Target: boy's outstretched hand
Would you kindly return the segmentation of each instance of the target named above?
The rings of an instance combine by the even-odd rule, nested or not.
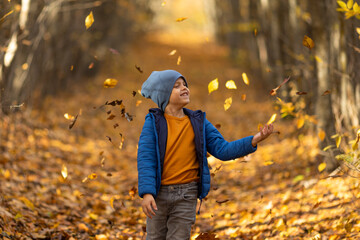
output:
[[[271,124],[267,125],[266,123],[265,126],[262,128],[260,130],[257,134],[255,134],[251,142],[253,147],[254,147],[260,142],[265,139],[272,134],[273,130],[273,125]]]
[[[154,211],[152,210],[158,210],[156,204],[154,197],[153,198],[152,194],[145,194],[143,197],[142,203],[141,203],[143,211],[144,211],[145,215],[151,219],[152,219],[152,215],[156,215]]]

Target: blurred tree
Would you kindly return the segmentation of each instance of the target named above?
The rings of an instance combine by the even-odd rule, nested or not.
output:
[[[120,51],[129,40],[146,29],[147,24],[152,17],[152,12],[149,6],[149,0],[104,0],[100,1],[50,0],[37,1],[31,0],[16,1],[1,1],[0,6],[2,16],[13,9],[15,11],[2,21],[0,39],[2,48],[0,54],[1,59],[0,66],[0,96],[2,112],[8,113],[13,105],[25,103],[29,106],[33,104],[35,99],[40,100],[48,94],[54,94],[59,91],[69,91],[71,85],[86,81],[97,72],[102,60],[110,53],[110,48]],[[85,29],[85,18],[92,10],[95,21],[89,29]],[[88,66],[93,63],[93,67]]]
[[[336,133],[342,134],[353,132],[354,127],[359,128],[360,112],[360,55],[360,38],[356,31],[355,19],[344,20],[344,14],[335,11],[339,7],[335,1],[326,0],[312,1],[284,0],[276,1],[262,0],[250,1],[231,0],[215,1],[217,14],[217,35],[224,43],[228,43],[232,54],[237,56],[231,56],[239,64],[238,58],[248,57],[240,62],[247,63],[244,67],[250,66],[254,71],[262,73],[262,86],[269,86],[269,81],[274,87],[274,82],[279,85],[287,75],[291,75],[292,81],[279,93],[282,98],[292,102],[296,105],[298,101],[305,103],[305,112],[310,115],[315,114],[318,120],[317,131],[323,130],[327,134],[324,141],[319,140],[319,146],[322,148],[328,145],[334,140],[329,137]],[[315,47],[309,49],[301,45],[305,34],[315,41]],[[334,169],[338,163],[330,156],[326,159],[328,171]],[[241,28],[231,28],[231,34],[226,26],[238,23],[239,17],[243,24]],[[308,93],[306,98],[294,95],[295,91],[304,91]],[[248,53],[257,53],[257,60],[254,61],[253,57],[241,54],[242,50]],[[252,35],[256,37],[255,45],[247,43]],[[349,134],[349,140],[354,136]],[[237,16],[237,18],[230,18],[230,16]],[[326,90],[330,94],[323,94]],[[254,27],[257,28],[254,35]]]

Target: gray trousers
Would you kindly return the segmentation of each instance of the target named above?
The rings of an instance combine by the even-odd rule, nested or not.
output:
[[[154,212],[157,214],[151,218],[153,219],[148,218],[146,227],[147,235],[147,240],[186,240],[190,239],[191,229],[192,225],[195,224],[198,187],[198,183],[193,182],[185,184],[161,186],[159,193],[156,199],[155,199],[158,210]]]

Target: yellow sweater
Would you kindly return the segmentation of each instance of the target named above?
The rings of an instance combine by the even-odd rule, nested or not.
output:
[[[180,118],[174,117],[170,115],[165,114],[166,119],[168,128],[168,132],[166,148],[162,177],[161,184],[165,185],[182,184],[200,180],[199,179],[198,173],[199,171],[199,164],[196,158],[196,152],[194,140],[194,133],[189,117],[187,116]]]

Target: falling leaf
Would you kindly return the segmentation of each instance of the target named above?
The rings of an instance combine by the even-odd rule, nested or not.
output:
[[[270,160],[271,161],[265,161],[264,164],[266,166],[272,165],[274,162]]]
[[[88,177],[85,177],[82,181],[82,183],[86,182],[88,179]]]
[[[219,199],[221,200],[217,200],[215,201],[219,204],[221,204],[225,203],[229,201],[229,199]]]
[[[22,197],[17,198],[22,201],[28,208],[34,211],[35,207],[33,203],[28,199],[26,197],[22,196]]]
[[[181,56],[179,56],[177,60],[177,65],[180,65],[181,61]]]
[[[85,22],[86,29],[90,28],[92,25],[94,21],[93,12],[91,11],[89,15],[86,17]]]
[[[230,97],[226,99],[224,104],[224,108],[226,112],[231,106],[232,102],[232,97]]]
[[[113,203],[114,205],[114,201],[115,199],[113,195],[110,200],[110,206],[111,206],[114,211],[115,209]]]
[[[128,113],[125,113],[125,117],[130,123],[133,119],[133,116]]]
[[[304,179],[304,175],[298,175],[293,179],[293,183],[296,183],[303,180]]]
[[[268,125],[273,123],[276,119],[277,114],[273,114],[267,123]]]
[[[228,80],[225,85],[227,87],[225,88],[232,89],[237,89],[235,82],[232,80]]]
[[[326,146],[323,150],[323,151],[327,151],[327,150],[335,147],[335,145],[328,145],[330,146]]]
[[[27,70],[28,69],[28,65],[29,64],[25,63],[23,64],[22,65],[22,70]]]
[[[137,107],[143,102],[141,100],[137,100],[136,103],[136,107]]]
[[[297,121],[297,129],[299,129],[303,127],[305,122],[305,121],[304,117],[300,117]]]
[[[276,88],[271,90],[270,93],[271,96],[275,96],[277,93],[277,91],[279,88],[290,80],[290,76],[286,78],[285,78],[283,82],[277,87]]]
[[[65,112],[64,117],[69,120],[73,120],[74,118],[75,117],[67,113],[66,114]]]
[[[122,105],[122,100],[115,100],[110,102],[106,101],[104,105],[112,105],[110,106]]]
[[[221,124],[215,124],[215,126],[218,130],[219,129],[221,128]]]
[[[311,49],[315,46],[315,45],[312,39],[309,37],[305,35],[303,39],[303,45],[308,48]]]
[[[176,54],[175,53],[178,51],[174,49],[174,50],[171,51],[168,55],[172,56]]]
[[[166,1],[163,1],[161,5],[163,8],[166,4]]]
[[[113,125],[113,127],[114,129],[118,127],[120,125],[117,123]]]
[[[181,22],[187,19],[187,17],[180,17],[182,18],[178,18],[177,17],[176,22]]]
[[[70,70],[71,71],[73,71],[74,67],[74,65],[71,65]]]
[[[64,179],[64,181],[67,177],[68,175],[67,166],[66,168],[65,164],[63,164],[61,172],[62,176]]]
[[[107,120],[111,120],[115,118],[115,115],[111,114],[107,119]]]
[[[92,69],[94,65],[94,64],[95,63],[91,62],[88,67],[88,69]]]
[[[125,137],[120,133],[121,139],[119,147],[119,149],[122,149],[124,141],[125,141]]]
[[[245,103],[246,99],[246,96],[247,98],[246,94],[242,94],[241,98],[243,102],[244,101]]]
[[[336,139],[336,145],[338,149],[341,143],[342,137],[340,136],[339,135]]]
[[[208,88],[209,94],[214,91],[218,89],[219,85],[218,78],[217,78],[213,80],[208,84]]]
[[[143,70],[140,68],[142,67],[140,67],[136,65],[135,64],[135,68],[141,73],[143,73]]]
[[[314,57],[317,62],[322,63],[324,61],[318,56],[316,56]]]
[[[109,48],[109,50],[112,54],[117,55],[121,53],[117,50],[112,48]]]
[[[242,78],[245,84],[248,85],[249,85],[249,81],[246,73],[242,73]]]
[[[322,163],[318,165],[318,171],[321,172],[326,168],[326,163]]]
[[[322,142],[325,138],[326,134],[324,130],[320,129],[318,133],[318,136]]]
[[[104,87],[107,88],[113,88],[117,85],[118,81],[118,80],[110,78],[109,78],[105,80],[104,83]]]
[[[327,90],[321,95],[323,96],[327,95],[331,93],[331,91]]]
[[[134,185],[129,191],[129,195],[133,198],[134,198],[137,192],[137,189]]]
[[[111,113],[111,110],[110,110],[106,112],[108,115]]]
[[[137,92],[136,91],[132,91],[132,96],[135,97]]]
[[[258,32],[257,28],[255,28],[253,32],[255,37],[256,37]]]
[[[0,24],[4,22],[5,18],[10,15],[15,11],[13,10],[9,12],[2,17],[0,19]]]
[[[70,124],[69,127],[69,129],[72,129],[75,124],[79,114],[77,114]]]
[[[93,173],[89,175],[88,174],[87,178],[93,180],[97,178],[97,174],[95,173]]]
[[[101,167],[104,167],[105,163],[105,157],[103,157],[100,162],[101,163]]]
[[[296,92],[297,95],[307,95],[307,92],[298,92],[300,91]]]

